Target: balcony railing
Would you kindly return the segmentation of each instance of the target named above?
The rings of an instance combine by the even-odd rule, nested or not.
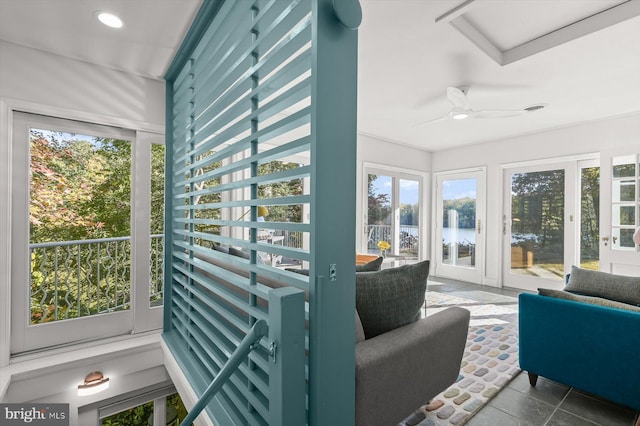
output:
[[[31,324],[35,324],[94,315],[130,309],[131,299],[130,287],[131,259],[131,241],[128,237],[30,244],[31,271],[30,280]],[[151,235],[150,294],[150,304],[162,304],[163,274],[163,234]]]
[[[411,225],[400,225],[398,238],[399,242],[399,250],[401,255],[418,255],[419,237],[419,227]],[[393,248],[393,234],[391,225],[368,225],[367,229],[368,235],[368,251],[376,253],[380,251],[379,250],[377,243],[382,240],[386,241],[392,244]]]

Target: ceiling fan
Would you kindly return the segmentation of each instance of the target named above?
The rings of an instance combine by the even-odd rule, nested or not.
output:
[[[527,113],[543,109],[545,105],[540,104],[521,109],[510,110],[496,109],[491,109],[475,110],[470,107],[470,103],[464,90],[454,87],[447,87],[447,96],[452,108],[446,115],[417,124],[416,127],[435,122],[449,119],[460,120],[471,118],[478,118],[482,119],[495,118],[502,118],[518,116]]]

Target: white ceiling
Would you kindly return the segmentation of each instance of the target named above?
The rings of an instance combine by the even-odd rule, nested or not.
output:
[[[196,14],[203,0],[0,0],[0,39],[17,44],[96,64],[153,78],[161,78]],[[98,11],[114,13],[124,21],[124,28],[117,30],[102,25],[95,16]]]
[[[631,19],[503,66],[497,63],[448,23],[434,21],[463,1],[445,0],[414,1],[409,0],[363,0],[363,19],[359,35],[359,132],[435,151],[462,145],[532,133],[602,118],[640,111],[640,17]],[[500,50],[508,49],[622,2],[602,0],[477,0],[465,15],[466,19]],[[451,108],[445,94],[447,86],[468,87],[468,98],[473,109],[518,109],[538,103],[550,104],[544,110],[511,118],[447,120],[416,127],[420,123],[446,114]]]
[[[466,0],[361,0],[364,15],[359,35],[359,132],[431,151],[536,132],[640,111],[640,18],[636,12],[639,0]],[[0,39],[69,57],[153,78],[161,78],[203,0],[0,0]],[[445,94],[447,86],[468,87],[468,97],[473,109],[518,109],[538,103],[549,104],[544,110],[511,118],[447,120],[416,127],[420,123],[446,114],[451,109]],[[595,32],[583,31],[578,38],[501,66],[476,45],[487,47],[500,57],[536,38],[547,46],[546,34],[581,20],[582,28],[602,28]],[[97,23],[94,14],[97,10],[115,12],[126,22],[123,30],[112,30]],[[612,26],[588,17],[623,3],[628,19],[617,17]],[[480,35],[470,40],[446,20],[456,24],[465,23]],[[436,23],[436,19],[459,5],[466,5],[461,12]]]

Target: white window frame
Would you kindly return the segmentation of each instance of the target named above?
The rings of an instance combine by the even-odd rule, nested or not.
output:
[[[430,188],[430,174],[423,172],[409,169],[405,169],[376,163],[363,162],[360,177],[360,183],[357,187],[361,190],[360,201],[357,206],[358,218],[356,225],[357,234],[356,237],[356,246],[358,252],[367,253],[367,238],[365,237],[368,221],[368,174],[377,174],[391,176],[394,180],[396,187],[398,179],[413,180],[417,180],[419,184],[418,195],[419,193],[419,237],[418,260],[424,260],[429,258],[428,243],[430,236],[427,232],[428,220],[429,211],[427,207],[427,203],[430,198],[428,191]],[[399,209],[399,200],[393,199],[392,209]],[[396,220],[395,216],[392,220],[394,228]],[[394,187],[394,192],[399,190]]]
[[[0,341],[7,350],[0,354],[0,365],[6,365],[11,356],[29,351],[38,351],[56,346],[114,336],[138,333],[160,328],[162,324],[162,307],[150,308],[149,303],[149,264],[150,256],[149,243],[151,143],[164,143],[162,134],[154,132],[129,130],[67,119],[22,114],[1,102],[3,118],[10,127],[7,139],[8,152],[6,157],[10,171],[4,185],[0,184],[0,195],[6,195],[10,202],[6,209],[0,211],[1,224],[11,231],[7,242],[9,259],[3,258],[7,263],[6,274],[0,278],[8,278],[7,283],[0,282],[0,292],[11,296],[6,299],[12,303],[3,305],[7,324],[0,332]],[[132,310],[29,326],[29,303],[28,288],[23,293],[17,283],[29,281],[28,274],[30,262],[28,254],[29,236],[28,227],[29,191],[28,182],[29,160],[28,129],[32,127],[130,140],[132,144],[131,215],[132,260],[131,289]],[[15,164],[14,158],[18,158],[27,164]],[[13,129],[22,129],[19,133]]]
[[[110,416],[153,401],[154,402],[153,419],[153,425],[166,425],[166,398],[178,392],[175,386],[169,382],[164,382],[159,384],[133,392],[123,394],[104,400],[78,407],[78,425],[92,425],[101,426],[103,419]]]

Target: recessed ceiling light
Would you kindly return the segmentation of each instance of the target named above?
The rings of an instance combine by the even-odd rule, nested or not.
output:
[[[97,12],[97,17],[103,24],[112,28],[120,28],[124,25],[122,20],[117,16],[113,14],[105,12]]]

